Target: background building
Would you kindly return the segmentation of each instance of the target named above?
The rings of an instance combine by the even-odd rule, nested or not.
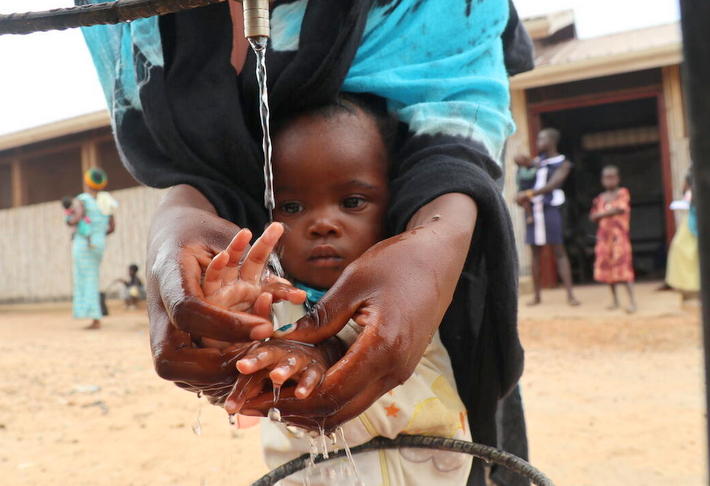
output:
[[[522,211],[515,207],[514,155],[520,152],[534,154],[534,136],[540,128],[552,126],[562,131],[561,149],[576,165],[565,188],[568,196],[566,241],[577,282],[590,281],[595,229],[587,218],[592,198],[601,190],[598,180],[602,165],[616,163],[633,198],[632,237],[636,269],[640,277],[662,277],[667,245],[674,232],[675,221],[667,206],[679,193],[690,162],[679,64],[682,59],[679,27],[676,23],[583,40],[577,39],[571,10],[524,20],[536,44],[536,69],[511,79],[512,110],[518,129],[507,147],[505,193],[513,215],[523,276],[529,273],[529,254],[523,243],[524,223]],[[117,232],[109,237],[102,270],[102,288],[106,289],[112,280],[125,274],[128,264],[137,263],[144,272],[145,248],[150,217],[160,198],[160,191],[140,186],[122,166],[112,138],[107,113],[97,112],[31,129],[0,136],[0,266],[0,301],[64,299],[71,295],[70,231],[64,223],[59,198],[80,193],[82,171],[96,165],[109,174],[109,189],[121,204],[116,214]],[[545,268],[546,282],[551,285],[557,282],[551,257]]]
[[[506,198],[514,208],[515,185],[513,156],[521,152],[535,155],[535,137],[540,128],[555,127],[563,134],[560,149],[574,164],[573,172],[564,188],[567,196],[565,238],[576,282],[591,282],[595,227],[588,219],[592,199],[602,190],[598,175],[605,164],[619,165],[624,186],[629,188],[632,198],[632,218],[631,233],[636,271],[639,278],[663,278],[667,245],[675,232],[674,216],[668,208],[672,199],[680,197],[684,178],[690,165],[680,66],[682,59],[680,26],[675,23],[582,40],[576,38],[573,13],[569,10],[525,20],[525,24],[536,45],[536,70],[511,78],[512,111],[519,131],[509,141],[506,160]],[[529,274],[529,251],[523,245],[524,225],[522,210],[513,210],[523,275]],[[556,273],[550,252],[543,270],[546,284],[556,284]]]

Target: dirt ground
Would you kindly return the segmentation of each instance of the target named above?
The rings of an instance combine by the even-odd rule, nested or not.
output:
[[[266,472],[260,454],[257,428],[239,431],[229,426],[224,412],[159,379],[153,372],[148,347],[146,316],[114,307],[101,332],[81,331],[81,323],[69,318],[67,305],[0,306],[0,483],[10,485],[148,485],[243,486]],[[544,306],[521,309],[521,332],[526,349],[527,368],[522,383],[528,422],[532,461],[560,486],[672,485],[691,486],[705,484],[704,410],[702,392],[700,332],[696,309],[682,309],[674,293],[654,293],[651,283],[639,287],[640,312],[633,316],[604,310],[607,296],[603,287],[589,287],[578,290],[584,305],[573,310],[565,305],[560,291],[546,292]],[[199,415],[201,435],[194,434]]]

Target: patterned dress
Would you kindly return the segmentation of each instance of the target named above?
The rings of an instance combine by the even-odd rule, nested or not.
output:
[[[595,198],[592,208],[592,214],[607,211],[615,208],[623,210],[623,213],[600,219],[598,223],[597,239],[595,250],[595,256],[594,277],[597,281],[610,284],[624,282],[633,282],[635,278],[633,268],[632,249],[629,230],[630,226],[630,194],[626,188],[619,188],[615,199],[608,201],[602,194]]]
[[[90,239],[77,233],[74,237],[72,246],[73,268],[73,317],[81,319],[87,318],[100,319],[102,315],[100,304],[99,287],[99,270],[105,247],[106,234],[109,223],[109,216],[101,212],[94,197],[85,192],[76,197],[82,202],[86,215],[90,221]]]

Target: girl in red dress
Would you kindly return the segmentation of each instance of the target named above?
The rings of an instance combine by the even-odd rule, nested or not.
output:
[[[593,202],[590,218],[593,222],[598,222],[598,227],[595,254],[594,279],[598,281],[609,284],[613,299],[612,305],[608,309],[618,309],[619,303],[616,288],[617,283],[624,283],[629,296],[629,305],[626,312],[632,313],[636,311],[636,304],[633,290],[634,274],[632,259],[632,250],[629,231],[630,223],[630,195],[628,190],[620,186],[620,179],[618,167],[612,166],[606,166],[602,172],[601,181],[605,191],[598,196]]]

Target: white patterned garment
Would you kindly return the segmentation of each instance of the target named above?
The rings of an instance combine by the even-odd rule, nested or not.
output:
[[[457,393],[449,356],[442,344],[437,332],[411,377],[403,384],[386,393],[359,417],[343,425],[344,434],[350,447],[362,444],[377,436],[393,438],[400,434],[419,434],[467,440],[471,440],[465,408]],[[355,462],[365,486],[462,485],[466,484],[472,462],[470,456],[450,452],[419,449],[368,451],[355,456]],[[262,418],[261,431],[265,457],[268,467],[274,468],[309,451],[309,440],[295,436],[282,425]],[[338,459],[318,465],[308,474],[311,486],[349,485],[347,459]],[[275,320],[280,324],[294,322],[306,312],[303,306],[281,303],[274,306]],[[337,336],[351,345],[362,328],[351,320]],[[306,484],[304,471],[281,481],[281,486],[299,486]]]

